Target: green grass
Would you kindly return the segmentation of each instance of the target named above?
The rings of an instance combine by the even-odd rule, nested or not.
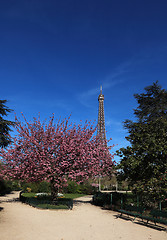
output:
[[[25,197],[29,197],[30,198],[35,197],[35,194],[37,193],[33,193],[29,192],[31,193],[22,193],[22,196]]]
[[[79,193],[72,194],[68,193],[70,194],[64,194],[65,198],[69,198],[73,199],[78,198],[86,195],[84,194],[77,194]]]
[[[67,198],[73,199],[78,198],[86,195],[84,194],[80,194],[77,193],[73,194],[64,194],[64,197]],[[34,197],[35,197],[36,193],[35,193],[29,192],[31,193],[22,193],[22,196],[31,198]]]

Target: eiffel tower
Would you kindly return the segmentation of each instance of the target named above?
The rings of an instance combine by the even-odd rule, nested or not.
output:
[[[100,89],[100,94],[98,98],[99,105],[98,114],[98,122],[97,135],[99,135],[102,141],[104,141],[106,144],[106,135],[105,126],[104,111],[104,95],[102,93],[102,85]]]

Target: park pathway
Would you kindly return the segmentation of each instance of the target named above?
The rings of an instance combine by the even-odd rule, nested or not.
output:
[[[4,197],[0,197],[0,240],[167,240],[167,232],[142,225],[136,220],[134,224],[131,221],[119,218],[116,218],[117,214],[116,212],[104,210],[90,204],[91,197],[88,196],[80,198],[75,201],[73,210],[43,210],[37,209],[17,201],[19,194],[17,191]]]

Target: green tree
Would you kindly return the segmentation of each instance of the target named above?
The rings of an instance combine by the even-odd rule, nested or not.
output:
[[[134,114],[137,120],[136,122],[129,120],[124,121],[124,126],[128,131],[129,135],[125,138],[130,142],[130,146],[125,148],[121,148],[117,153],[121,158],[119,166],[120,170],[120,176],[124,179],[128,179],[133,187],[136,191],[141,192],[147,191],[151,196],[153,198],[158,200],[166,197],[167,183],[167,178],[166,180],[167,172],[167,91],[160,86],[157,81],[152,85],[145,88],[145,93],[139,94],[134,95],[138,103],[138,107],[134,110]]]
[[[12,110],[7,107],[6,104],[7,100],[0,100],[0,147],[7,147],[10,142],[10,138],[9,133],[11,129],[10,127],[15,124],[11,121],[6,120],[5,121],[4,116],[7,116]]]

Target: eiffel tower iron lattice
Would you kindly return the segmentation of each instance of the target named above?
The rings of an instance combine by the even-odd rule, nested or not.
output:
[[[102,93],[102,85],[100,89],[100,94],[98,98],[99,105],[98,112],[98,122],[97,135],[99,135],[102,141],[106,142],[106,136],[105,125],[104,110],[104,95]]]

